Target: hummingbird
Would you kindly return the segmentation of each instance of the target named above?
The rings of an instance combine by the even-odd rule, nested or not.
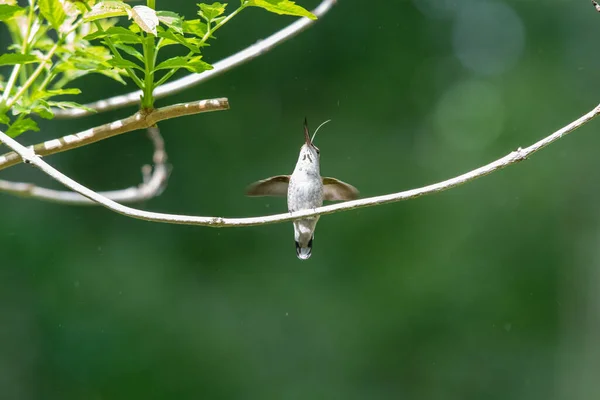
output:
[[[309,209],[313,209],[322,206],[324,200],[331,201],[339,201],[357,199],[359,192],[354,186],[331,177],[321,177],[320,170],[320,149],[314,145],[313,141],[319,128],[330,121],[326,121],[319,126],[311,139],[306,117],[304,123],[304,143],[301,148],[295,168],[291,175],[279,175],[255,182],[246,189],[246,196],[287,196],[288,211],[292,212]],[[311,256],[315,229],[320,216],[315,216],[293,221],[296,254],[299,259],[306,260]]]

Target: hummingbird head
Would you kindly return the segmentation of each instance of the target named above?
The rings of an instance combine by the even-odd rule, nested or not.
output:
[[[298,161],[296,166],[296,170],[298,170],[320,174],[320,150],[314,144],[310,136],[306,118],[305,117],[304,126],[304,130],[305,142],[301,147],[299,156]]]

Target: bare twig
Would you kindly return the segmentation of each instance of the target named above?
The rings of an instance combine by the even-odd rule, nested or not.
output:
[[[46,155],[58,153],[76,148],[124,133],[153,126],[160,121],[186,115],[229,109],[229,103],[227,98],[220,98],[173,105],[149,111],[142,110],[127,118],[109,123],[74,134],[40,143],[33,146],[33,150],[39,155]],[[21,159],[16,152],[10,152],[0,156],[0,170],[12,166],[21,162]]]
[[[169,175],[169,170],[167,164],[167,156],[164,145],[164,141],[160,134],[158,127],[150,127],[148,130],[148,135],[154,146],[153,161],[154,166],[146,165],[142,167],[143,182],[139,186],[118,190],[101,192],[97,192],[107,198],[122,203],[130,203],[144,201],[159,196],[163,191],[166,186]],[[20,182],[12,182],[4,180],[0,180],[0,191],[26,198],[33,198],[61,204],[76,205],[98,205],[98,203],[73,191],[62,191],[44,188],[30,183]]]
[[[249,61],[269,51],[278,45],[293,37],[315,23],[317,21],[306,18],[301,18],[280,31],[233,55],[213,64],[214,69],[198,74],[192,74],[158,87],[154,91],[154,97],[158,99],[180,92],[217,76],[233,68]],[[138,90],[127,94],[117,96],[87,104],[86,106],[98,112],[102,112],[128,106],[139,103],[142,92]],[[80,109],[71,109],[65,110],[53,109],[56,118],[75,118],[89,115],[91,112]],[[323,0],[313,12],[319,19],[330,10],[337,0]]]
[[[590,121],[600,114],[600,104],[591,111],[566,126],[528,147],[524,149],[520,148],[501,158],[491,163],[456,177],[441,182],[416,189],[385,195],[350,201],[304,211],[259,217],[241,218],[232,218],[210,217],[178,215],[150,212],[136,209],[121,205],[87,188],[66,176],[45,162],[31,149],[25,147],[0,131],[0,140],[16,152],[28,163],[32,164],[57,181],[69,188],[95,201],[109,209],[129,217],[155,222],[216,227],[231,227],[261,225],[290,221],[302,218],[379,205],[410,199],[450,189],[461,185],[523,160],[537,151],[547,146]]]

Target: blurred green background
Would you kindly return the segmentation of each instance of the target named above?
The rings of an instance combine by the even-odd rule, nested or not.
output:
[[[600,250],[600,170],[598,120],[524,162],[453,190],[414,200],[322,217],[317,230],[312,258],[304,263],[296,258],[291,223],[236,229],[172,226],[129,219],[101,208],[63,206],[0,195],[0,399],[591,399],[600,397]],[[286,211],[285,199],[244,197],[244,187],[254,180],[292,172],[302,140],[302,121],[306,115],[312,130],[325,119],[332,119],[315,140],[321,149],[322,173],[352,183],[367,197],[426,185],[463,173],[536,141],[590,110],[599,102],[600,16],[586,0],[427,0],[375,1],[341,0],[318,24],[267,54],[198,87],[159,101],[157,106],[226,95],[232,110],[161,122],[173,171],[167,190],[159,197],[138,206],[148,210],[211,216],[256,216]],[[151,147],[141,130],[45,160],[97,191],[138,184],[141,165],[151,160]],[[222,29],[204,59],[215,62],[291,23],[295,19],[249,8]],[[44,122],[40,133],[23,135],[19,140],[28,144],[78,131],[134,113],[135,107],[80,119]],[[93,75],[82,80],[82,103],[123,93],[127,88]],[[19,166],[2,172],[2,178],[29,181],[60,188],[31,167]],[[194,18],[195,1],[158,1],[156,6]],[[316,7],[318,0],[298,0],[306,8]],[[5,47],[8,33],[2,28],[0,37]]]

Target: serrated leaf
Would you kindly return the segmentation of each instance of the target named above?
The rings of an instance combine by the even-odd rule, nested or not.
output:
[[[146,6],[136,6],[132,8],[132,9],[130,14],[134,21],[142,30],[155,36],[157,36],[157,28],[159,21],[155,10]]]
[[[177,69],[182,68],[186,69],[191,72],[199,73],[208,70],[213,69],[212,65],[209,64],[201,60],[201,56],[197,56],[192,58],[184,57],[174,57],[164,61],[158,65],[155,69],[155,71],[165,69]]]
[[[58,31],[61,25],[65,21],[66,15],[62,5],[59,0],[39,0],[38,3],[40,12],[47,21],[51,24],[54,29]]]
[[[69,88],[65,89],[52,89],[45,91],[52,96],[65,95],[77,95],[81,93],[81,90],[77,88]]]
[[[81,90],[76,88],[68,88],[66,89],[51,89],[40,91],[39,90],[34,92],[31,97],[31,100],[39,100],[61,95],[76,95],[81,93]]]
[[[201,3],[197,4],[199,8],[198,15],[202,18],[209,22],[214,21],[212,20],[224,13],[227,5],[227,3],[222,3],[216,2],[212,4],[207,4]]]
[[[116,68],[134,68],[139,70],[144,71],[144,69],[138,65],[131,61],[121,58],[113,57],[112,59],[108,60],[108,63],[112,66]]]
[[[316,21],[317,17],[307,10],[291,1],[287,0],[248,0],[244,5],[250,6],[259,7],[271,12],[282,15],[289,15],[309,18]]]
[[[27,131],[39,131],[39,127],[35,121],[29,118],[25,118],[14,122],[5,133],[9,136],[13,138],[18,136],[23,133]]]
[[[19,103],[16,103],[12,106],[11,110],[11,114],[12,112],[13,116],[17,116],[23,113],[29,114],[29,109],[23,106]]]
[[[26,10],[16,5],[0,4],[0,21],[5,21],[15,16],[24,11]]]
[[[94,71],[110,69],[113,67],[108,63],[108,59],[100,61],[92,58],[76,56],[72,56],[66,61],[59,64],[55,67],[55,72],[59,73],[63,73],[80,70],[83,71]]]
[[[203,23],[198,19],[193,20],[183,21],[183,32],[187,34],[192,34],[197,36],[201,38],[207,33],[207,24]]]
[[[187,38],[182,35],[180,35],[168,30],[164,31],[158,32],[158,37],[171,40],[171,41],[176,42],[186,47],[191,51],[195,53],[199,53],[200,51],[198,45],[193,42],[195,41],[190,38]]]
[[[44,100],[39,100],[35,102],[34,103],[31,110],[42,118],[47,119],[49,120],[54,118],[54,114],[51,110],[50,105]]]
[[[86,3],[85,1],[73,0],[69,0],[70,2],[74,4],[81,14],[85,14],[88,10],[87,11]]]
[[[111,27],[103,32],[99,31],[95,32],[84,37],[83,39],[89,41],[96,39],[100,39],[109,36],[111,39],[125,43],[131,44],[142,43],[141,38],[137,34],[133,32],[128,29],[121,27]]]
[[[131,6],[121,1],[115,0],[106,0],[95,4],[90,11],[86,12],[84,16],[84,21],[91,21],[108,18],[122,16],[128,16],[131,10]]]
[[[116,70],[98,70],[100,71],[95,71],[93,72],[98,73],[116,81],[124,85],[126,85],[127,84],[123,78],[122,78],[120,73]]]
[[[8,53],[0,55],[0,65],[9,65],[24,64],[28,64],[32,63],[39,62],[39,60],[36,56],[27,54]]]
[[[183,22],[181,17],[177,14],[173,12],[165,11],[159,11],[156,13],[159,21],[174,31],[179,34],[183,34]]]
[[[73,81],[83,76],[94,73],[101,74],[122,84],[126,86],[126,83],[120,75],[118,70],[111,69],[109,70],[86,70],[72,69],[68,69],[60,75],[60,79],[52,86],[56,88],[60,88]]]
[[[97,111],[91,108],[85,106],[81,104],[74,102],[66,101],[56,102],[52,101],[48,101],[48,105],[62,109],[70,109],[72,108],[84,110],[86,111],[95,113]]]
[[[112,69],[112,66],[107,62],[112,56],[107,48],[100,46],[87,46],[84,48],[75,50],[75,54],[69,55],[61,60],[55,68],[55,72],[60,72],[65,73],[69,72],[70,76],[78,76],[72,71],[77,70],[89,70],[94,71]]]
[[[122,43],[114,43],[114,46],[119,49],[132,56],[144,63],[144,58],[142,54],[137,50],[133,47]]]

